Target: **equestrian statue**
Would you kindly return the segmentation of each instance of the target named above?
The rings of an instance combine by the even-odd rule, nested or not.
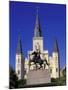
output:
[[[34,53],[29,54],[29,68],[30,68],[32,61],[36,66],[36,70],[37,68],[37,64],[39,64],[41,66],[37,69],[39,69],[43,67],[42,65],[44,65],[44,70],[45,68],[45,66],[48,65],[49,67],[49,64],[46,59],[41,59],[40,55],[41,53],[39,49],[39,51],[37,50],[33,52]],[[31,60],[30,55],[33,55],[33,58]]]

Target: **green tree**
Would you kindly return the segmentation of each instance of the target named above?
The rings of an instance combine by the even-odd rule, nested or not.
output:
[[[18,80],[18,88],[21,88],[26,85],[26,79],[20,79],[22,80]]]
[[[14,88],[18,88],[18,79],[15,72],[11,66],[9,68],[9,87],[10,89]]]

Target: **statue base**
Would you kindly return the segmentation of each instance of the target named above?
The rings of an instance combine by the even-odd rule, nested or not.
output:
[[[40,84],[51,83],[51,79],[49,70],[47,69],[40,69],[36,70],[30,70],[27,75],[27,85],[35,85]]]

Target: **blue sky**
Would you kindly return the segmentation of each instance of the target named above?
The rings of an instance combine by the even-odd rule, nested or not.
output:
[[[15,2],[11,1],[9,5],[9,10],[10,22],[9,26],[10,25],[10,51],[9,55],[10,54],[9,60],[10,58],[10,64],[14,69],[15,67],[15,59],[16,51],[17,43],[19,32],[21,32],[22,46],[24,57],[28,57],[27,56],[28,51],[32,50],[32,41],[34,34],[34,30],[36,18],[37,11],[37,7],[39,8],[38,11],[39,16],[40,20],[41,29],[44,42],[44,49],[48,50],[50,56],[51,54],[52,56],[52,53],[54,45],[54,38],[56,37],[58,42],[60,57],[60,64],[62,68],[65,65],[66,61],[66,6],[62,4],[63,5],[58,4],[54,4],[38,3],[32,3],[28,2],[30,3],[24,2]]]

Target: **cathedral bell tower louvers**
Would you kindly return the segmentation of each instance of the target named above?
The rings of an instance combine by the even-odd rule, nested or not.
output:
[[[18,41],[16,52],[16,73],[18,77],[18,79],[23,79],[24,77],[24,59],[23,55],[22,48],[21,36],[19,34]]]

